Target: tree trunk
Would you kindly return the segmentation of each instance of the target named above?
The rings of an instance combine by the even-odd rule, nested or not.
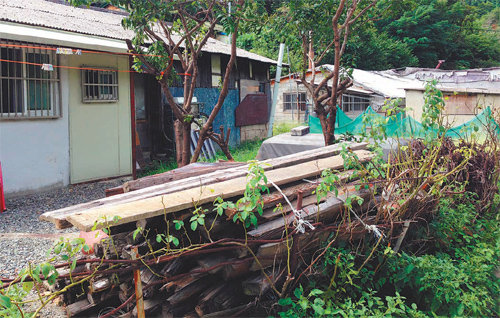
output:
[[[182,161],[180,166],[184,166],[189,164],[191,156],[190,155],[190,149],[191,129],[191,123],[185,121],[182,125],[183,136],[182,137]]]
[[[329,113],[329,115],[326,119],[327,123],[327,133],[325,137],[325,146],[331,145],[335,142],[335,138],[334,134],[335,130],[336,114],[337,114],[336,101],[333,102],[334,105],[330,105],[331,109]]]
[[[175,144],[176,150],[176,160],[179,167],[183,166],[182,165],[182,148],[183,132],[182,125],[181,121],[177,119],[177,120],[174,121]]]

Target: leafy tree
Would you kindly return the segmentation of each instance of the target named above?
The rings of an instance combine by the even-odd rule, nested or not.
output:
[[[274,27],[279,27],[280,32],[301,40],[301,47],[300,82],[307,90],[312,100],[313,108],[321,122],[325,145],[331,145],[334,141],[334,135],[337,101],[345,90],[352,85],[351,79],[341,73],[341,62],[346,49],[351,31],[356,24],[368,21],[360,19],[375,7],[377,0],[371,1],[322,0],[318,1],[306,0],[291,0],[287,6],[281,6],[278,16],[283,22]],[[328,54],[333,54],[333,68],[317,67]],[[322,73],[322,78],[316,81],[317,73]],[[311,76],[307,73],[308,67],[311,71]],[[310,54],[314,51],[315,55]]]
[[[425,0],[421,1],[407,0],[400,0],[392,1],[384,0],[386,4],[391,4],[391,9],[381,20],[376,23],[378,29],[383,32],[387,32],[392,38],[397,39],[407,44],[418,59],[420,67],[434,67],[440,59],[446,60],[444,67],[450,69],[471,68],[498,65],[500,53],[498,39],[486,31],[478,20],[483,9],[491,6],[484,3],[480,6],[472,6],[461,0],[448,1],[436,0]]]
[[[236,43],[238,32],[238,27],[245,4],[244,0],[231,1],[233,9],[230,15],[227,11],[228,0],[194,0],[190,1],[176,0],[106,0],[107,3],[123,8],[130,14],[122,20],[125,27],[135,32],[135,37],[127,42],[130,51],[134,53],[134,68],[139,71],[154,75],[157,79],[168,102],[176,118],[174,125],[176,140],[178,166],[187,165],[190,161],[190,134],[192,122],[200,125],[200,138],[191,159],[192,163],[197,161],[204,141],[208,138],[212,138],[217,142],[230,158],[227,142],[223,137],[223,133],[215,134],[212,130],[212,125],[228,93],[229,83],[229,77],[236,60]],[[213,35],[216,24],[223,25],[226,32],[232,34],[231,56],[225,70],[220,93],[217,101],[206,122],[202,124],[197,122],[192,111],[191,103],[199,73],[198,60],[207,41]],[[175,83],[181,82],[184,90],[184,100],[182,106],[176,103],[169,87]],[[90,0],[70,0],[74,5],[90,4]],[[178,65],[174,60],[174,56],[178,61]]]

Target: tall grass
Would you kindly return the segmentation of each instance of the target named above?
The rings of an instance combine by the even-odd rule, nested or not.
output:
[[[282,122],[280,123],[276,123],[273,127],[273,136],[275,136],[284,133],[290,132],[291,129],[297,127],[304,125],[306,125],[304,123],[290,122]]]
[[[235,147],[230,147],[230,151],[235,161],[240,162],[246,162],[250,160],[255,160],[259,149],[262,144],[263,140],[256,140],[254,141],[246,141]],[[172,159],[168,161],[154,161],[151,166],[138,173],[138,177],[142,177],[161,173],[172,170],[178,167],[176,161]],[[222,152],[218,151],[216,154],[216,158],[212,160],[207,160],[203,158],[200,159],[201,162],[215,162],[219,160],[227,160],[227,159]]]

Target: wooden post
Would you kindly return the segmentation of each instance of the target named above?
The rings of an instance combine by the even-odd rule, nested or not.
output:
[[[135,270],[134,271],[134,279],[135,287],[136,299],[137,317],[140,318],[145,318],[144,303],[143,295],[141,278],[140,271],[141,270],[137,269]],[[133,247],[131,255],[133,260],[137,259],[138,254],[138,250],[137,247]]]

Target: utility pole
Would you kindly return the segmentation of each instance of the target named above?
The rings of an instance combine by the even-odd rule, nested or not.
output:
[[[275,112],[279,90],[279,86],[281,74],[283,58],[284,53],[285,43],[280,43],[278,62],[275,80],[275,84],[274,86],[272,103],[270,115],[268,133],[268,137],[271,137],[273,133],[273,129]]]

